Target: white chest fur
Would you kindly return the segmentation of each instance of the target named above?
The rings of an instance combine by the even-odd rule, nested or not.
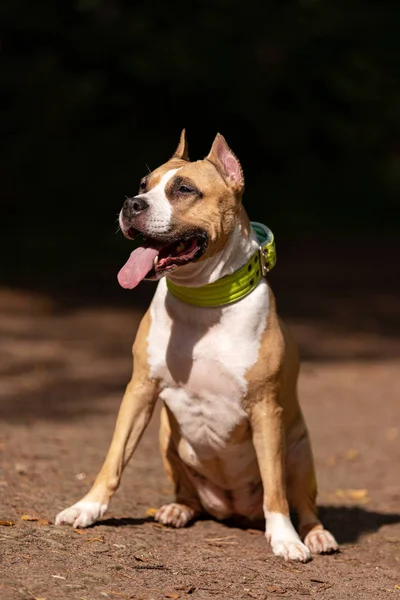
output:
[[[263,280],[253,293],[236,304],[220,309],[199,308],[183,304],[171,296],[167,291],[165,280],[161,280],[151,306],[151,328],[149,334],[148,347],[151,376],[161,380],[162,390],[160,395],[174,415],[180,427],[183,437],[198,458],[205,459],[226,452],[236,428],[248,423],[241,401],[247,391],[246,372],[257,360],[261,336],[266,326],[269,304],[268,286]]]

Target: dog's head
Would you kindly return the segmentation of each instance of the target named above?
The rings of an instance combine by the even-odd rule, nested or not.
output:
[[[143,178],[140,183],[138,195],[125,200],[119,219],[121,230],[127,238],[139,241],[140,245],[132,253],[125,266],[121,269],[118,278],[122,287],[133,288],[143,279],[157,279],[191,262],[204,260],[213,256],[223,248],[234,229],[239,215],[244,184],[243,174],[239,161],[230,149],[222,135],[218,134],[206,159],[193,162],[189,161],[185,131],[183,129],[178,147],[170,160]]]

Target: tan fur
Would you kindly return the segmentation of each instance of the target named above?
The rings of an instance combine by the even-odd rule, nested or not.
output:
[[[299,367],[297,348],[287,328],[277,316],[275,298],[270,289],[270,309],[267,326],[262,342],[258,361],[247,374],[249,385],[247,398],[245,400],[253,432],[253,439],[259,462],[265,491],[264,504],[273,512],[279,512],[289,515],[289,506],[299,511],[300,527],[305,523],[319,524],[315,509],[316,483],[312,455],[305,424],[297,398],[297,382]],[[297,462],[296,455],[298,445],[302,440],[305,446]]]
[[[174,157],[169,161],[154,171],[147,179],[147,190],[154,188],[160,181],[164,174],[173,169],[179,169],[179,176],[183,178],[194,179],[203,192],[203,198],[194,203],[192,198],[176,199],[170,193],[171,184],[166,189],[166,194],[174,208],[174,214],[172,226],[178,231],[186,232],[190,227],[202,228],[208,232],[209,238],[209,244],[206,252],[200,260],[204,260],[214,255],[224,247],[227,239],[231,233],[238,218],[242,218],[242,205],[233,198],[231,191],[214,165],[208,161],[199,161],[190,163]],[[220,198],[218,203],[214,202],[216,197]]]
[[[264,489],[264,503],[271,511],[289,515],[289,506],[299,512],[300,529],[303,536],[312,528],[320,524],[315,509],[316,482],[311,449],[306,428],[297,397],[297,380],[299,369],[297,348],[287,328],[277,316],[274,296],[270,289],[271,304],[267,327],[264,334],[257,363],[247,372],[248,392],[243,401],[244,408],[248,412],[251,429],[241,426],[233,430],[228,443],[243,443],[251,433],[256,451]],[[174,483],[177,501],[182,502],[199,512],[199,498],[195,487],[192,483],[185,464],[179,459],[180,433],[173,415],[165,413],[162,417],[160,433],[161,450],[167,473]],[[218,466],[218,458],[203,462],[200,473],[207,479]],[[262,507],[261,503],[252,516],[262,516]],[[297,448],[301,441],[304,446],[297,455]],[[255,472],[254,479],[255,484],[260,473]]]
[[[150,315],[149,310],[142,319],[133,348],[134,368],[131,380],[127,386],[119,411],[114,433],[107,457],[88,495],[91,501],[96,501],[106,505],[119,486],[123,470],[130,459],[151,417],[158,395],[158,384],[150,378],[148,369],[146,340],[150,325]]]
[[[176,150],[173,156],[173,158],[177,158],[182,160],[189,161],[188,146],[187,140],[186,133],[185,129],[183,129],[180,136],[180,140]]]
[[[221,480],[223,471],[218,454],[203,458],[193,468],[187,442],[182,437],[179,425],[171,411],[165,406],[161,412],[160,444],[165,470],[174,484],[176,502],[161,508],[155,517],[162,522],[181,526],[203,510],[205,493],[211,492],[214,504],[206,509],[217,518],[229,517],[235,511],[244,516],[259,517],[265,511],[283,517],[282,525],[275,525],[275,554],[306,561],[310,551],[288,531],[289,506],[298,511],[300,533],[312,551],[321,552],[335,550],[336,543],[329,532],[324,531],[316,514],[316,483],[312,454],[307,431],[297,397],[297,383],[299,368],[297,349],[286,327],[278,317],[273,292],[269,290],[269,310],[256,361],[245,374],[248,389],[242,399],[243,411],[238,397],[238,414],[242,415],[224,440],[228,449],[236,445],[247,449],[248,462],[245,477],[241,472],[241,480],[248,489],[242,490],[228,489]],[[219,133],[206,160],[189,163],[186,137],[184,130],[173,158],[145,178],[147,192],[157,185],[164,174],[172,169],[180,169],[166,185],[165,194],[173,208],[171,228],[176,236],[200,227],[208,236],[207,250],[200,260],[216,257],[239,224],[240,236],[250,239],[250,223],[241,201],[244,185],[241,167]],[[149,310],[142,321],[133,347],[134,373],[123,398],[110,448],[104,464],[91,490],[82,501],[89,503],[98,503],[106,508],[112,495],[118,488],[123,470],[135,449],[149,421],[163,382],[150,378],[148,344],[151,317]],[[167,348],[165,359],[168,376],[173,378],[175,385],[183,381],[182,374],[188,379],[194,356],[185,350],[185,340],[181,341],[182,358],[170,356]],[[194,184],[202,193],[192,193],[180,197],[176,176]],[[174,310],[183,310],[168,295],[165,302],[166,313],[172,324],[171,339],[174,332]],[[59,514],[59,522],[73,523],[80,503]],[[210,331],[221,319],[221,309],[213,309],[206,326]],[[197,321],[194,307],[193,322],[199,337],[206,334]],[[94,517],[87,516],[77,524],[94,522]],[[278,539],[280,530],[284,532],[282,540]],[[228,152],[229,160],[224,162],[223,158]],[[181,375],[174,378],[174,370]]]

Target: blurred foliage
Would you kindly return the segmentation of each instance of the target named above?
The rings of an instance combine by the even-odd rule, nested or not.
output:
[[[13,244],[21,258],[21,269],[26,260],[53,260],[56,252],[63,269],[76,269],[77,259],[83,264],[97,254],[118,253],[125,242],[114,236],[114,222],[125,194],[133,194],[146,169],[145,160],[152,169],[172,155],[182,126],[187,127],[193,158],[205,156],[216,132],[221,131],[243,163],[247,184],[245,202],[253,219],[264,220],[280,233],[333,231],[348,232],[393,229],[399,203],[400,181],[400,6],[397,2],[359,0],[206,0],[202,2],[102,0],[2,0],[0,5],[2,66],[0,120],[5,152],[2,168],[3,246]]]

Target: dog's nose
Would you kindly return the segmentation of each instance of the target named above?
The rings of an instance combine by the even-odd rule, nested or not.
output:
[[[129,218],[133,217],[147,209],[149,205],[145,198],[142,196],[138,196],[126,199],[123,206],[123,214]]]
[[[143,211],[148,208],[149,204],[145,199],[146,198],[139,196],[132,198],[132,210],[136,213],[142,212]]]

